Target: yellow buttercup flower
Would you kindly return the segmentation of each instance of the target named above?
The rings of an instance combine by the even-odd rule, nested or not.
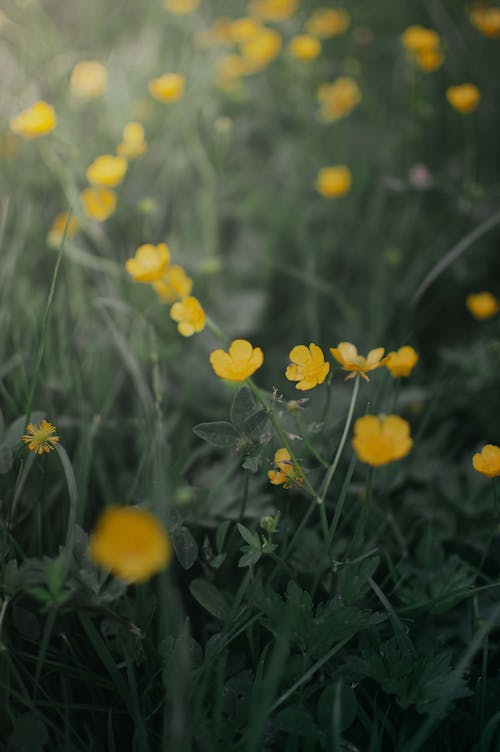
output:
[[[143,155],[147,148],[147,144],[144,139],[144,127],[139,123],[134,121],[126,124],[123,130],[123,139],[117,148],[117,154],[127,159],[134,159]]]
[[[324,167],[319,171],[315,181],[315,188],[320,194],[329,199],[338,198],[349,192],[352,182],[352,174],[348,167],[340,165],[338,166]]]
[[[470,293],[466,298],[466,306],[469,311],[476,319],[481,320],[487,319],[493,317],[500,309],[500,301],[490,292],[485,291],[477,293]]]
[[[348,115],[356,106],[360,102],[362,97],[361,92],[355,80],[347,76],[337,78],[332,84],[322,84],[318,89],[317,93],[320,104],[320,109],[319,116],[322,121],[327,122],[333,122]]]
[[[496,38],[500,37],[500,8],[496,7],[487,7],[479,6],[471,9],[470,14],[471,23],[485,36],[491,38]]]
[[[117,197],[115,192],[106,188],[89,188],[84,190],[80,194],[80,198],[82,202],[85,213],[91,218],[97,221],[105,221],[115,211],[117,203]]]
[[[408,377],[418,361],[419,356],[412,346],[403,346],[397,351],[390,352],[387,357],[386,366],[394,378],[399,377]]]
[[[191,278],[187,275],[184,269],[180,265],[174,264],[168,266],[161,279],[153,282],[152,285],[162,303],[172,303],[179,299],[185,298],[190,295],[193,283]]]
[[[197,298],[191,296],[187,296],[180,301],[173,304],[170,311],[171,318],[178,323],[178,330],[180,334],[186,337],[190,337],[196,332],[202,331],[205,326],[206,318],[205,313]]]
[[[23,111],[18,115],[10,120],[10,129],[15,133],[27,139],[34,139],[47,134],[53,130],[56,126],[56,115],[53,107],[44,101],[38,101],[29,108]]]
[[[151,514],[137,507],[125,507],[113,506],[106,509],[99,518],[89,541],[89,555],[94,562],[127,583],[140,583],[145,581],[168,565],[172,556],[172,549],[168,535],[160,522]]]
[[[282,21],[287,19],[293,15],[298,5],[298,0],[252,0],[249,7],[251,13],[266,21]]]
[[[275,452],[274,459],[274,470],[268,471],[268,477],[271,483],[275,485],[283,485],[284,488],[288,489],[294,486],[302,487],[304,482],[302,475],[291,460],[291,456],[286,448],[280,448]]]
[[[358,355],[356,346],[348,342],[340,342],[336,348],[330,348],[330,351],[334,358],[341,364],[343,369],[350,372],[346,378],[347,379],[353,378],[357,373],[368,382],[369,380],[367,373],[385,364],[388,360],[388,356],[384,357],[384,348],[380,347],[371,350],[366,357]]]
[[[311,389],[320,384],[323,383],[330,369],[330,364],[325,361],[323,351],[316,344],[312,343],[308,347],[304,345],[299,345],[293,348],[289,353],[289,357],[292,362],[287,368],[285,375],[288,380],[297,382],[296,388],[302,391]]]
[[[301,34],[293,37],[292,38],[289,45],[290,54],[297,59],[306,62],[313,60],[321,53],[321,43],[316,37],[309,34]]]
[[[352,444],[359,460],[374,467],[381,466],[404,457],[410,452],[413,444],[410,434],[410,427],[407,421],[396,415],[380,416],[367,415],[358,419],[354,426],[354,436]]]
[[[276,30],[263,27],[260,32],[240,47],[242,56],[248,64],[248,72],[255,72],[260,70],[266,66],[276,58],[282,46],[282,40],[280,35]]]
[[[109,154],[105,154],[96,158],[86,171],[86,176],[89,182],[98,186],[111,188],[116,186],[123,181],[127,168],[127,160],[121,156],[116,156]]]
[[[408,51],[412,53],[416,53],[431,49],[437,49],[441,42],[440,35],[435,31],[431,29],[417,25],[412,25],[405,30],[401,36],[401,42]]]
[[[164,0],[164,6],[166,10],[173,14],[178,15],[182,15],[189,14],[197,10],[200,4],[200,0]]]
[[[178,101],[183,95],[185,83],[185,77],[179,74],[173,73],[167,73],[159,77],[151,80],[148,85],[149,90],[154,98],[161,102],[168,103],[172,103]]]
[[[233,20],[230,26],[230,40],[236,43],[241,44],[246,42],[255,37],[263,28],[259,20],[249,17],[244,17]]]
[[[477,107],[481,98],[481,94],[479,90],[474,84],[469,83],[465,83],[460,85],[448,87],[446,91],[446,97],[451,106],[457,111],[462,114],[468,114],[474,111]]]
[[[306,24],[306,28],[309,33],[324,38],[328,38],[336,36],[344,32],[349,27],[351,20],[349,13],[346,10],[338,8],[328,8],[324,7],[316,10]]]
[[[76,234],[80,228],[79,224],[75,218],[71,216],[68,222],[67,221],[67,213],[65,212],[57,215],[54,219],[47,235],[47,244],[51,247],[56,248],[60,247],[63,237],[65,227],[67,223],[66,238],[70,238]]]
[[[441,67],[445,58],[444,53],[438,49],[427,49],[415,53],[414,59],[418,67],[425,72],[433,72]]]
[[[161,279],[170,261],[170,252],[166,243],[161,243],[156,246],[151,244],[142,244],[136,251],[134,257],[127,260],[125,265],[128,272],[133,277],[135,281],[146,283],[150,283]]]
[[[482,449],[480,453],[474,454],[472,461],[474,469],[478,472],[490,478],[500,477],[500,447],[495,445],[487,444]]]
[[[210,353],[210,362],[215,373],[221,378],[239,382],[245,381],[249,377],[262,366],[264,358],[262,350],[258,347],[254,348],[249,341],[241,339],[236,339],[231,344],[228,352],[219,349]]]
[[[75,65],[72,71],[70,79],[70,89],[72,94],[77,97],[84,100],[90,100],[102,96],[107,88],[107,71],[103,64],[94,60],[82,61]]]
[[[55,444],[59,442],[59,436],[55,435],[56,427],[46,420],[42,420],[38,425],[30,423],[26,428],[26,434],[22,436],[22,440],[28,445],[28,449],[40,455],[51,451],[55,448]]]

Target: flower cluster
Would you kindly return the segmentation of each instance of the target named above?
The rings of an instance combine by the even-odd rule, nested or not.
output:
[[[440,35],[434,30],[416,25],[407,28],[401,36],[401,42],[406,49],[412,61],[424,72],[432,72],[441,67],[444,61],[444,53],[442,48]]]

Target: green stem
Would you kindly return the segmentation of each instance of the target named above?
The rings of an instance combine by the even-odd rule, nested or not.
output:
[[[56,444],[55,447],[63,468],[67,483],[69,498],[69,507],[67,529],[65,545],[66,567],[69,567],[70,562],[73,550],[74,542],[76,519],[78,502],[77,485],[76,480],[72,466],[68,456],[64,448],[61,444]]]
[[[222,330],[210,317],[206,316],[206,321],[205,319],[206,326],[218,339],[225,343],[226,338]]]
[[[307,448],[320,464],[326,469],[328,468],[328,463],[317,451],[311,443],[307,437],[305,431],[302,426],[297,416],[294,416],[294,424],[304,443]]]
[[[243,493],[238,520],[240,522],[242,522],[244,517],[248,496],[249,480],[249,472],[245,470],[244,475],[244,484]]]
[[[370,502],[372,486],[373,472],[373,467],[370,465],[368,472],[364,499],[362,509],[355,530],[352,540],[348,548],[345,558],[348,559],[352,550],[355,553],[364,532]]]
[[[500,503],[494,477],[492,480],[493,498],[493,503],[494,507],[493,512],[494,524],[480,562],[478,568],[478,574],[481,573],[483,567],[488,557],[492,542],[497,530],[500,519]]]

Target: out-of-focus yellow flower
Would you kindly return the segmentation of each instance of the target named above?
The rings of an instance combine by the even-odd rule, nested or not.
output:
[[[351,20],[349,13],[345,10],[340,8],[331,8],[323,7],[316,10],[307,22],[306,28],[309,33],[325,38],[333,37],[342,33],[349,27]]]
[[[162,278],[152,283],[153,287],[162,303],[172,303],[178,300],[186,297],[190,295],[193,283],[191,278],[187,275],[183,267],[176,264],[168,266]]]
[[[352,182],[352,176],[351,172],[347,166],[340,165],[336,166],[324,167],[319,171],[315,181],[315,187],[318,192],[325,197],[331,199],[338,198],[349,192]]]
[[[160,102],[171,103],[178,101],[183,95],[185,84],[185,77],[179,74],[173,73],[167,73],[159,77],[151,80],[148,85],[149,90],[152,96]]]
[[[38,101],[29,108],[23,111],[18,115],[10,120],[10,129],[15,133],[27,139],[34,139],[44,135],[52,131],[56,126],[56,115],[53,107],[44,101]]]
[[[312,342],[308,347],[304,345],[295,346],[289,353],[289,357],[292,362],[287,368],[285,375],[288,380],[297,382],[296,389],[303,391],[311,389],[323,383],[330,369],[330,364],[324,360],[323,350]]]
[[[485,291],[477,293],[470,293],[466,298],[466,306],[469,311],[476,319],[481,320],[487,319],[493,317],[500,309],[500,301],[491,292]]]
[[[73,68],[70,79],[70,89],[72,94],[76,97],[83,100],[90,100],[102,96],[106,90],[108,78],[107,71],[103,64],[94,60],[80,62]]]
[[[471,23],[485,36],[491,38],[495,38],[500,37],[500,8],[496,7],[488,7],[478,6],[471,9],[470,14]]]
[[[63,238],[65,226],[67,222],[66,239],[74,236],[79,231],[80,227],[76,219],[72,215],[67,223],[68,214],[65,212],[57,215],[54,219],[47,235],[47,243],[50,247],[59,248]]]
[[[500,477],[500,447],[495,445],[487,444],[482,449],[480,453],[474,454],[472,461],[474,469],[489,478]]]
[[[96,158],[86,171],[86,176],[89,182],[100,187],[115,187],[123,181],[127,168],[127,161],[124,157],[105,154]]]
[[[443,51],[439,49],[426,49],[416,53],[414,58],[417,65],[423,72],[433,72],[441,67],[445,58]]]
[[[238,87],[241,78],[249,72],[249,66],[247,61],[239,55],[234,54],[224,56],[217,61],[216,72],[216,86],[221,89],[227,91],[231,91]]]
[[[200,4],[200,0],[164,0],[163,4],[166,10],[173,14],[178,15],[182,15],[189,14],[197,10]]]
[[[386,367],[394,378],[401,377],[408,377],[418,361],[419,356],[412,346],[403,346],[397,351],[390,352],[387,356]]]
[[[210,362],[216,375],[221,378],[239,382],[245,381],[248,378],[257,370],[261,367],[264,359],[262,349],[258,347],[254,348],[249,341],[241,339],[236,339],[231,344],[227,353],[221,349],[213,351],[210,355]]]
[[[259,20],[251,17],[243,17],[232,21],[230,28],[230,41],[240,44],[247,42],[256,36],[263,28]]]
[[[195,37],[195,44],[199,47],[209,48],[221,44],[225,44],[231,42],[232,25],[233,23],[232,19],[227,17],[220,17],[214,21],[211,27],[200,32]]]
[[[481,94],[479,90],[474,84],[468,83],[464,83],[464,84],[448,87],[446,91],[446,97],[451,106],[458,112],[462,114],[468,114],[474,111],[477,107],[481,98]]]
[[[87,188],[80,193],[80,197],[86,215],[95,220],[101,222],[106,220],[112,215],[116,208],[117,202],[117,197],[115,192],[106,188]]]
[[[350,372],[345,380],[355,377],[357,373],[368,382],[369,379],[366,373],[385,364],[388,360],[388,356],[384,357],[384,348],[380,347],[371,350],[366,357],[358,355],[356,346],[348,342],[340,342],[336,348],[330,348],[330,351],[334,358],[341,364],[343,369]]]
[[[293,37],[292,38],[289,45],[290,54],[296,59],[307,62],[317,58],[321,51],[321,43],[316,37],[309,34],[300,34]]]
[[[127,159],[134,159],[144,154],[147,148],[147,144],[144,139],[144,129],[141,123],[135,122],[130,122],[123,129],[123,141],[118,145],[117,150],[118,155],[126,158]]]
[[[248,64],[248,72],[255,72],[260,70],[266,66],[276,58],[280,51],[282,44],[281,36],[276,30],[263,27],[260,32],[248,41],[241,45],[241,54]]]
[[[134,257],[127,260],[125,265],[128,272],[133,277],[135,281],[146,283],[150,283],[161,279],[170,261],[170,252],[166,243],[161,243],[156,246],[151,244],[142,244],[136,251]]]
[[[413,444],[410,434],[410,427],[407,421],[396,415],[380,416],[367,415],[358,419],[354,426],[354,438],[352,444],[357,456],[361,461],[374,467],[381,466],[404,457],[410,452]]]
[[[409,52],[416,53],[431,49],[436,49],[440,46],[441,40],[440,36],[436,31],[417,25],[412,25],[405,30],[400,37],[403,45]]]
[[[355,80],[347,76],[337,78],[332,84],[323,84],[319,87],[317,92],[320,105],[319,118],[325,122],[332,122],[348,115],[356,106],[361,101],[362,95],[360,90]]]
[[[89,541],[89,554],[93,561],[126,583],[140,583],[145,581],[168,565],[172,556],[172,549],[168,535],[159,521],[151,514],[137,507],[123,507],[113,506],[106,509],[99,518]]]
[[[282,485],[287,489],[294,487],[303,487],[304,480],[300,472],[291,460],[291,456],[289,452],[286,448],[280,448],[275,452],[274,459],[274,470],[268,471],[268,477],[271,483],[275,485]]]
[[[266,21],[277,22],[285,20],[289,18],[293,15],[297,8],[299,0],[253,0],[248,7],[251,13]]]
[[[42,420],[40,424],[36,425],[31,423],[26,426],[26,434],[22,436],[22,440],[28,445],[28,449],[40,455],[51,451],[55,448],[55,444],[59,442],[59,436],[55,435],[56,427],[46,420]]]
[[[180,334],[186,337],[192,336],[195,332],[199,332],[203,330],[205,326],[206,318],[205,313],[199,301],[194,296],[187,296],[180,301],[173,304],[170,311],[171,318],[178,323],[178,330]]]

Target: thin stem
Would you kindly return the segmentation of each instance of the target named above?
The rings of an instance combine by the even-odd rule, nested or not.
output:
[[[370,502],[372,486],[373,472],[373,467],[370,465],[368,472],[365,491],[361,513],[358,520],[352,540],[348,548],[345,559],[348,559],[351,551],[355,553],[364,532]]]
[[[249,479],[249,472],[245,469],[244,476],[244,482],[243,493],[238,520],[240,522],[242,522],[245,514],[246,505],[248,497]]]
[[[494,508],[493,511],[494,524],[480,562],[478,568],[478,574],[481,573],[483,567],[489,554],[489,553],[493,539],[497,531],[498,525],[500,518],[500,506],[497,489],[494,478],[492,479],[493,501]]]
[[[320,464],[326,469],[329,467],[328,463],[317,451],[311,443],[307,437],[306,433],[299,420],[297,416],[294,416],[294,424],[304,443],[307,448]]]

